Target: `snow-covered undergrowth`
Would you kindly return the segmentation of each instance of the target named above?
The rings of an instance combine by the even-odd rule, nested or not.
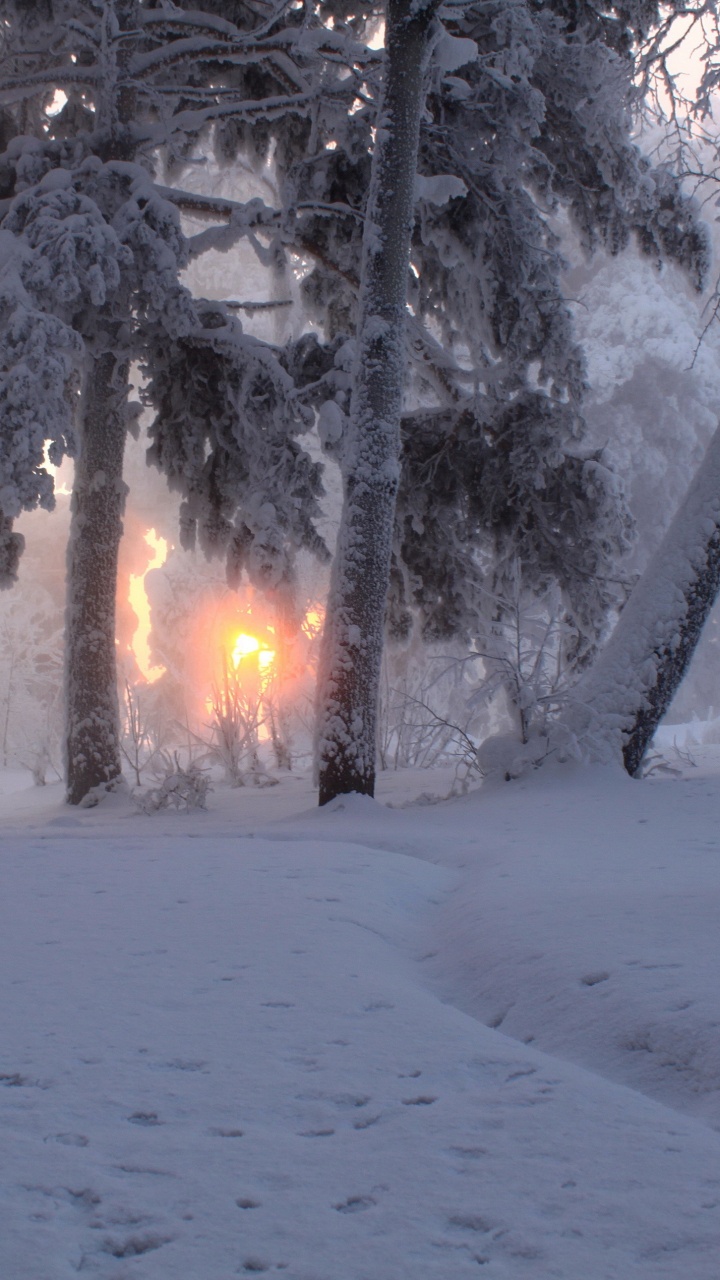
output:
[[[609,771],[565,769],[438,804],[404,802],[448,783],[422,774],[383,776],[379,803],[353,798],[316,810],[308,780],[292,776],[271,790],[217,790],[207,813],[142,815],[119,796],[91,811],[69,812],[55,787],[2,795],[0,963],[4,1009],[0,1061],[0,1103],[4,1145],[0,1216],[0,1275],[9,1280],[64,1280],[79,1274],[109,1280],[213,1280],[262,1273],[298,1280],[550,1280],[717,1280],[720,1251],[720,1070],[717,962],[720,850],[718,777],[634,782]]]

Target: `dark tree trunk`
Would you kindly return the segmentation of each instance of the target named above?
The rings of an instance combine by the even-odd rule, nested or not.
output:
[[[648,747],[661,720],[667,711],[678,688],[688,669],[703,628],[717,598],[720,587],[720,528],[716,526],[707,544],[705,565],[696,565],[693,578],[685,587],[686,612],[678,621],[676,635],[653,654],[656,664],[654,683],[648,688],[643,704],[637,712],[634,723],[623,744],[623,760],[628,773],[632,776],[637,775]]]
[[[653,735],[688,668],[705,623],[720,590],[720,427],[710,444],[702,464],[662,542],[633,591],[608,642],[593,666],[572,691],[572,702],[564,722],[591,758],[603,760],[622,757],[627,772],[636,776]]]
[[[392,0],[387,4],[385,85],[379,113],[364,236],[357,351],[347,446],[343,465],[344,503],[326,615],[319,675],[317,745],[320,805],[348,792],[374,795],[377,712],[385,610],[400,459],[400,416],[406,364],[405,323],[409,254],[420,121],[425,95],[425,72],[437,4]]]
[[[80,805],[95,789],[110,788],[122,777],[115,634],[118,553],[123,530],[122,519],[127,489],[122,478],[129,388],[129,363],[125,357],[108,351],[90,358],[83,395],[79,455],[76,461],[67,562],[65,750],[67,802]],[[136,113],[136,92],[126,81],[132,42],[117,37],[122,32],[132,32],[137,27],[137,0],[111,0],[106,16],[111,42],[104,54],[107,77],[99,88],[96,106],[99,128],[107,134],[104,159],[132,161],[136,155],[131,126]],[[98,330],[102,342],[109,343],[117,326],[110,322],[104,332],[104,317],[98,314]]]
[[[122,476],[128,392],[128,365],[109,352],[91,362],[84,393],[79,455],[76,461],[68,558],[68,599],[66,617],[66,722],[65,745],[67,801],[79,805],[94,788],[110,787],[121,775],[115,639],[115,610],[118,556],[126,491]]]

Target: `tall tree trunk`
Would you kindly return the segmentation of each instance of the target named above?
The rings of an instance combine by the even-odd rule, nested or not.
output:
[[[76,460],[70,535],[67,558],[65,753],[67,803],[80,804],[96,788],[109,788],[122,777],[115,635],[118,554],[127,486],[122,481],[129,387],[129,362],[108,350],[90,358],[83,398],[79,455]],[[130,128],[136,113],[136,90],[126,82],[132,42],[121,39],[121,32],[132,32],[136,26],[138,0],[112,0],[105,6],[101,55],[104,77],[97,100],[97,119],[101,132],[106,130],[105,159],[133,161],[136,145]],[[106,343],[116,327],[110,322],[100,341]],[[104,318],[98,315],[98,325],[101,332]]]
[[[119,543],[123,532],[122,518],[127,490],[122,477],[128,394],[128,364],[107,353],[93,360],[88,371],[82,410],[79,456],[76,461],[67,567],[68,595],[66,618],[66,711],[65,754],[68,803],[79,805],[93,788],[108,787],[121,776],[115,637],[115,608]]]
[[[709,445],[703,462],[661,544],[634,589],[609,640],[591,669],[584,675],[572,691],[572,703],[562,723],[582,742],[586,755],[597,760],[622,759],[629,774],[636,775],[654,733],[687,670],[704,625],[720,590],[720,427]]]
[[[324,627],[318,689],[317,749],[320,805],[348,792],[374,794],[377,711],[386,596],[388,588],[395,507],[399,475],[401,406],[405,371],[405,313],[420,119],[425,95],[425,71],[438,1],[388,0],[386,18],[386,61],[384,91],[379,112],[364,233],[359,325],[347,446],[343,465],[344,503]]]

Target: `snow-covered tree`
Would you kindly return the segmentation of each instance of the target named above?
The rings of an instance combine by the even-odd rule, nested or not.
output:
[[[675,257],[698,285],[707,267],[707,239],[670,169],[652,166],[631,140],[638,48],[664,16],[655,4],[612,6],[603,14],[592,5],[484,4],[445,5],[437,25],[419,143],[417,213],[410,249],[406,349],[410,368],[399,457],[391,450],[383,465],[392,507],[393,470],[401,463],[389,595],[389,628],[401,637],[416,617],[429,637],[478,635],[484,601],[508,598],[519,566],[526,588],[537,595],[559,584],[564,596],[563,632],[571,636],[567,655],[580,665],[590,659],[609,606],[618,601],[614,562],[628,544],[629,525],[619,485],[598,450],[585,442],[582,406],[587,377],[561,284],[562,253],[552,218],[564,209],[584,250],[618,252],[634,238],[651,258]],[[395,122],[382,107],[382,68],[390,68],[387,53],[376,63],[368,63],[353,112],[341,118],[327,113],[314,125],[315,153],[299,155],[288,144],[275,155],[297,210],[296,238],[314,264],[302,287],[324,331],[340,342],[320,420],[326,443],[340,461],[349,495],[358,455],[350,396],[362,375],[353,362],[359,348],[339,340],[362,330],[367,281],[356,276],[363,221],[369,238],[370,130],[378,127],[372,162],[377,175],[383,137]],[[385,590],[366,578],[341,620],[343,654],[335,641],[336,609],[330,608],[320,736],[328,744],[320,767],[346,753],[336,770],[344,788],[373,792],[373,692],[359,695],[361,658],[377,669],[378,631]],[[363,6],[362,14],[338,4],[333,28],[358,35],[392,13],[392,6]],[[345,579],[359,546],[342,541],[335,582]],[[309,192],[327,206],[300,212]],[[373,629],[366,631],[366,606],[372,596]],[[340,786],[334,781],[321,791],[327,800]],[[372,531],[387,546],[387,526]]]
[[[396,496],[399,478],[400,426],[406,362],[404,334],[409,251],[421,114],[425,97],[425,74],[432,41],[437,3],[389,0],[386,17],[386,66],[383,93],[378,111],[370,192],[365,212],[360,304],[348,426],[343,451],[344,505],[326,613],[318,699],[319,800],[322,804],[345,792],[374,793],[378,701],[385,604],[389,579]]]
[[[656,284],[624,306],[621,325],[636,331],[623,334],[625,352],[610,382],[608,403],[622,424],[615,450],[625,450],[627,465],[642,433],[643,466],[634,498],[645,532],[639,561],[642,572],[605,646],[571,691],[562,715],[541,744],[531,747],[530,760],[537,761],[538,753],[623,763],[630,776],[638,776],[654,734],[686,676],[720,592],[720,434],[717,424],[717,290],[704,312],[702,325],[694,324],[682,297],[664,298],[649,323],[648,304]],[[689,6],[684,37],[702,35],[702,44],[694,49],[704,68],[695,102],[684,98],[666,58],[672,46],[666,22],[649,47],[659,69],[666,101],[660,108],[670,103],[678,170],[699,183],[706,200],[717,184],[717,139],[712,117],[712,96],[717,89],[719,36],[716,5]],[[637,369],[629,371],[629,355],[641,319],[644,351],[635,350],[630,359]],[[688,469],[712,432],[716,428],[688,486]],[[602,405],[594,405],[596,426],[602,423]],[[625,293],[633,285],[626,280],[621,287]],[[596,310],[593,323],[602,323]]]
[[[4,581],[14,580],[22,544],[11,523],[22,510],[53,503],[52,480],[43,462],[45,445],[52,463],[71,453],[76,462],[68,567],[66,763],[69,801],[77,804],[120,777],[119,728],[115,663],[115,587],[125,490],[121,472],[125,434],[138,415],[130,399],[130,363],[139,361],[150,381],[149,395],[159,408],[154,455],[188,491],[186,530],[198,523],[214,549],[232,541],[232,561],[281,578],[289,563],[283,544],[314,540],[309,521],[319,485],[318,470],[291,441],[292,432],[306,428],[308,416],[289,406],[290,381],[274,352],[246,339],[238,320],[218,306],[202,309],[178,280],[188,258],[176,191],[159,189],[153,177],[163,155],[175,167],[214,120],[245,122],[283,116],[318,96],[291,83],[292,47],[302,33],[301,17],[291,8],[269,20],[264,9],[238,5],[239,27],[217,14],[126,1],[59,3],[8,5],[4,32],[3,129],[6,148],[0,159],[4,185],[2,315],[2,457],[0,507]],[[170,379],[181,371],[197,417],[184,416],[179,440]],[[252,202],[235,221],[229,243],[275,213]],[[263,435],[260,415],[272,402],[277,409],[274,441]],[[257,459],[262,450],[266,467],[259,487],[257,462],[245,468],[244,455]],[[208,433],[215,454],[204,470]],[[247,509],[235,528],[231,520],[238,507]],[[165,444],[174,431],[174,451],[169,459]],[[312,44],[300,58],[317,59]]]
[[[573,267],[566,277],[566,288],[573,301],[578,335],[587,353],[589,392],[584,405],[589,439],[594,448],[602,448],[614,471],[623,477],[625,492],[637,534],[631,553],[618,568],[629,579],[645,568],[683,498],[717,424],[720,395],[720,331],[713,326],[699,342],[706,319],[702,298],[691,290],[679,269],[670,266],[659,273],[650,262],[630,252],[615,260],[600,254],[594,262]]]
[[[572,689],[569,705],[559,723],[550,732],[549,743],[554,751],[604,761],[621,758],[631,776],[637,773],[652,737],[687,669],[705,623],[720,590],[720,427],[715,433],[699,469],[664,538],[630,596],[610,638],[593,665]]]

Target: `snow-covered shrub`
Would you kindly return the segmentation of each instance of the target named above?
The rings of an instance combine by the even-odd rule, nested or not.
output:
[[[166,774],[161,782],[143,795],[134,797],[136,803],[141,811],[149,815],[160,810],[171,808],[186,813],[199,809],[205,810],[207,806],[207,796],[212,787],[207,771],[202,769],[196,763],[190,763],[186,766],[181,765],[177,752],[170,756],[165,753]]]

